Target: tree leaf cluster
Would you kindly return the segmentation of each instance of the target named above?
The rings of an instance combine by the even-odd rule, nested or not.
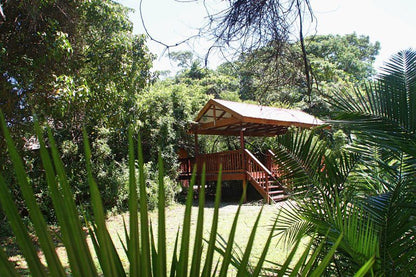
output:
[[[153,81],[153,75],[150,71],[153,58],[145,44],[145,36],[132,34],[133,27],[128,18],[128,9],[113,1],[43,1],[4,1],[1,6],[5,17],[1,19],[0,30],[0,107],[3,111],[12,135],[18,143],[18,150],[29,167],[35,192],[44,204],[42,211],[50,215],[49,220],[54,221],[55,215],[49,213],[51,203],[47,190],[47,185],[40,177],[42,170],[39,152],[39,143],[33,133],[33,122],[35,115],[41,125],[51,127],[56,134],[57,143],[64,153],[63,158],[67,172],[74,186],[76,186],[77,204],[85,204],[88,189],[86,185],[82,136],[82,126],[86,127],[91,131],[93,170],[101,179],[101,184],[107,188],[102,190],[107,193],[105,204],[107,208],[113,207],[117,201],[119,181],[123,178],[127,153],[127,144],[120,143],[127,132],[127,126],[137,120],[137,99],[147,85]],[[1,162],[1,171],[8,172],[11,164],[3,140],[0,144]],[[13,182],[14,177],[10,174],[4,177]],[[27,215],[26,209],[22,205],[20,212]],[[14,194],[20,195],[17,189]]]

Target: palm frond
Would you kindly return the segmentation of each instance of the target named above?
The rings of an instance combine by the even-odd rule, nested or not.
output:
[[[303,192],[307,192],[313,182],[314,183],[318,177],[319,172],[322,166],[322,161],[325,151],[325,143],[319,139],[317,135],[309,131],[297,131],[293,132],[289,132],[286,134],[277,138],[273,150],[275,154],[275,162],[281,169],[279,173],[282,180],[290,186],[292,190],[298,193]]]
[[[357,135],[366,141],[366,145],[381,145],[388,147],[394,151],[401,151],[415,157],[416,155],[416,52],[413,50],[406,50],[400,52],[393,56],[389,62],[383,67],[383,72],[378,78],[376,82],[367,85],[364,90],[355,89],[351,96],[351,91],[343,91],[334,95],[329,101],[337,110],[336,123],[340,123],[344,126],[354,130]]]
[[[416,243],[415,239],[416,233],[416,182],[415,178],[407,178],[399,182],[393,191],[382,195],[369,198],[366,208],[373,214],[377,214],[375,222],[379,225],[380,233],[380,253],[381,269],[385,275],[397,275],[410,276],[415,274],[416,254]]]

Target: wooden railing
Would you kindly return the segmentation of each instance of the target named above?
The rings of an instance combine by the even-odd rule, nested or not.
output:
[[[245,149],[245,155],[247,175],[251,181],[253,181],[265,191],[266,195],[262,195],[268,199],[266,200],[269,201],[269,195],[271,182],[275,180],[271,171],[258,160],[249,150]]]
[[[180,159],[180,173],[179,178],[184,182],[189,181],[194,165],[197,164],[197,173],[201,174],[203,164],[205,163],[206,169],[206,176],[215,180],[219,170],[219,165],[222,164],[223,180],[225,176],[230,180],[248,180],[265,199],[269,203],[271,201],[275,201],[279,194],[283,192],[273,172],[274,168],[273,158],[271,157],[267,159],[266,165],[260,162],[249,150],[246,149],[242,150],[227,151],[216,153],[199,155],[195,158]],[[270,156],[273,154],[270,150]]]
[[[205,162],[206,172],[208,174],[218,173],[219,169],[219,165],[222,164],[222,173],[230,173],[243,172],[243,165],[242,150],[234,150],[232,151],[227,151],[216,153],[199,155],[195,158],[189,158],[179,159],[180,167],[179,165],[180,178],[186,178],[192,176],[193,165],[197,164],[198,173],[202,172],[202,167]]]
[[[242,151],[240,150],[234,150],[232,151],[227,151],[216,153],[200,155],[196,157],[196,162],[198,166],[198,170],[202,170],[202,166],[205,162],[206,168],[206,173],[214,173],[218,172],[220,163],[222,166],[222,173],[233,172],[238,172],[243,170],[243,166]]]
[[[222,172],[244,172],[242,171],[252,172],[253,178],[265,178],[264,175],[273,175],[273,171],[276,166],[272,163],[272,159],[268,154],[266,166],[265,166],[248,150],[244,148],[244,152],[241,150],[225,151],[217,153],[199,155],[195,158],[187,158],[179,159],[180,166],[179,170],[181,175],[191,176],[195,162],[198,166],[198,171],[200,172],[204,163],[206,164],[206,173],[217,173],[219,169],[219,165],[222,164]]]
[[[272,172],[273,176],[278,177],[281,175],[281,168],[274,162],[275,156],[274,152],[272,150],[268,150],[266,156],[266,165],[268,169]]]
[[[267,166],[273,174],[273,176],[280,180],[278,181],[287,188],[285,189],[291,188],[291,185],[285,177],[289,173],[287,168],[284,164],[280,166],[274,161],[276,157],[275,153],[271,150],[268,150],[267,155]]]

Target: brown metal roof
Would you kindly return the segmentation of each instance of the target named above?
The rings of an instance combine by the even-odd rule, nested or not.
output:
[[[323,125],[325,123],[317,118],[300,110],[284,109],[272,107],[243,103],[214,99],[210,99],[199,113],[195,120],[196,124],[191,127],[191,133],[218,135],[239,135],[241,129],[245,128],[244,135],[251,136],[273,136],[285,133],[288,127],[293,126],[307,128]]]

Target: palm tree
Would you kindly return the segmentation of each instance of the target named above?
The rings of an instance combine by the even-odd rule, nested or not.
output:
[[[288,178],[294,189],[296,204],[286,210],[280,223],[277,228],[290,243],[306,233],[316,236],[318,241],[326,235],[334,243],[338,233],[343,233],[343,238],[338,248],[330,272],[339,275],[351,275],[362,267],[371,268],[371,272],[376,275],[395,276],[414,276],[416,272],[416,108],[416,51],[406,50],[398,53],[392,57],[376,80],[361,89],[341,92],[329,100],[336,110],[334,125],[339,125],[346,133],[350,134],[351,141],[340,151],[328,148],[329,141],[321,138],[325,135],[306,132],[291,133],[278,139],[276,147],[277,162],[289,169],[283,178]]]

